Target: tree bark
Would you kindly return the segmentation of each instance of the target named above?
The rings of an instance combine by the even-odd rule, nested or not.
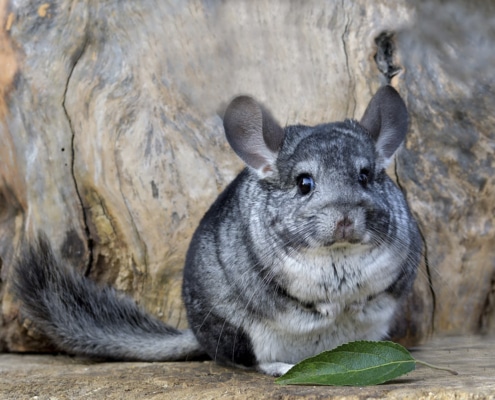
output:
[[[348,118],[360,118],[372,94],[382,85],[391,81],[408,103],[412,129],[390,172],[405,192],[424,235],[426,251],[414,291],[401,313],[402,321],[393,334],[409,345],[423,341],[429,334],[495,332],[495,217],[493,82],[486,66],[493,62],[495,33],[489,17],[495,15],[490,5],[455,2],[448,6],[401,0],[322,2],[253,1],[217,2],[193,0],[169,3],[147,0],[138,2],[53,0],[45,2],[0,0],[0,236],[1,298],[0,343],[4,351],[42,350],[50,347],[20,315],[10,289],[9,273],[22,242],[45,230],[57,252],[73,267],[101,283],[108,283],[129,294],[152,313],[175,326],[187,326],[180,295],[182,266],[189,241],[204,211],[243,166],[227,145],[218,111],[236,94],[250,94],[265,104],[282,124],[315,124]]]

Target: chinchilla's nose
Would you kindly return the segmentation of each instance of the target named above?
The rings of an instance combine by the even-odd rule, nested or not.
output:
[[[346,213],[344,213],[336,222],[334,235],[335,239],[339,241],[341,240],[345,241],[353,237],[354,233],[354,222],[353,218]]]

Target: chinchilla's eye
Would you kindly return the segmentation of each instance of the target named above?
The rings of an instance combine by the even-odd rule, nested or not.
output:
[[[302,195],[306,195],[310,193],[314,188],[315,184],[314,180],[312,176],[308,174],[302,174],[298,176],[296,180],[298,189],[300,194]]]
[[[358,182],[364,187],[366,187],[368,185],[370,178],[370,170],[367,168],[362,168],[359,173],[358,178]]]

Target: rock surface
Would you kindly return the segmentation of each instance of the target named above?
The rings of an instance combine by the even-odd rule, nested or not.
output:
[[[353,399],[387,398],[402,399],[495,399],[495,364],[493,357],[495,350],[495,340],[481,337],[466,338],[445,338],[434,341],[420,350],[413,352],[413,356],[417,359],[452,368],[460,372],[457,376],[419,366],[415,371],[380,386],[359,387],[280,386],[274,383],[274,379],[257,373],[225,368],[211,362],[167,363],[106,363],[96,364],[63,356],[16,355],[10,354],[0,355],[0,398],[61,399],[103,398],[108,399],[247,399]]]
[[[431,332],[448,333],[495,332],[495,256],[494,92],[490,69],[495,53],[492,4],[453,2],[448,5],[401,0],[322,2],[252,1],[218,2],[194,0],[177,2],[53,1],[42,2],[0,0],[0,288],[0,349],[18,351],[47,349],[34,328],[20,318],[9,288],[9,270],[23,240],[43,228],[62,257],[96,281],[110,283],[130,294],[151,312],[177,326],[186,326],[180,295],[182,262],[191,234],[209,204],[242,167],[225,141],[217,109],[235,95],[247,92],[266,104],[281,123],[316,123],[361,116],[374,90],[391,79],[405,99],[411,114],[411,133],[390,172],[404,190],[422,227],[427,251],[413,295],[401,313],[403,324],[394,332],[408,343],[417,343]]]

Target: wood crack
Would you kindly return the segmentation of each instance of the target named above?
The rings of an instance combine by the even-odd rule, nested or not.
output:
[[[487,294],[482,310],[480,314],[479,325],[479,333],[486,334],[490,329],[490,322],[491,324],[490,318],[492,317],[495,310],[495,273],[492,275],[490,289]]]
[[[71,174],[74,184],[75,190],[81,209],[88,250],[88,261],[85,270],[85,274],[89,273],[94,260],[93,249],[93,242],[88,223],[88,216],[85,209],[83,199],[81,193],[75,174],[75,132],[72,121],[67,108],[66,104],[69,87],[73,73],[84,53],[88,45],[89,40],[87,34],[86,34],[80,46],[76,51],[72,59],[72,67],[67,78],[64,91],[62,105],[63,110],[68,122],[69,127],[71,134]]]
[[[352,76],[349,63],[349,56],[347,46],[347,39],[349,32],[350,19],[345,11],[345,0],[342,0],[342,9],[345,16],[346,20],[344,28],[344,32],[342,33],[341,38],[345,59],[346,70],[348,75],[349,81],[349,93],[352,97],[352,106],[350,100],[347,105],[346,116],[353,117],[354,119],[356,108],[357,102],[355,92],[355,80]]]
[[[430,293],[432,301],[431,320],[430,332],[434,332],[434,325],[436,310],[436,295],[433,284],[432,272],[430,266],[428,254],[428,244],[421,228],[420,224],[418,222],[418,228],[423,246],[423,261],[425,265],[426,273],[428,282],[428,286]],[[395,180],[399,188],[404,194],[406,197],[406,193],[401,183],[400,178],[398,171],[398,165],[397,160],[395,160],[394,169]]]

